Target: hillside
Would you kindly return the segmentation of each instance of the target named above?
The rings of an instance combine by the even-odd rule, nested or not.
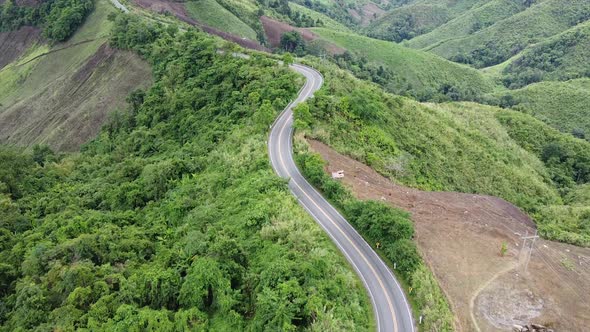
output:
[[[483,331],[510,330],[513,324],[539,323],[566,330],[577,330],[586,325],[588,305],[578,294],[587,292],[590,286],[587,280],[590,270],[587,261],[590,251],[576,246],[590,247],[590,235],[587,221],[590,174],[590,144],[554,130],[530,116],[519,112],[471,103],[423,103],[385,93],[380,88],[357,79],[333,66],[310,60],[324,75],[325,85],[309,103],[307,113],[304,108],[295,113],[299,133],[295,145],[309,144],[327,160],[326,171],[344,170],[345,178],[334,184],[329,180],[317,181],[318,173],[309,171],[306,176],[335,201],[346,200],[346,189],[361,199],[386,202],[410,212],[416,228],[415,241],[423,257],[434,272],[458,319],[457,330],[470,331],[479,328]],[[537,231],[545,238],[553,241],[539,240],[530,272],[525,273],[520,236]],[[498,253],[503,244],[507,247],[506,254]],[[556,288],[555,283],[562,283],[568,289]],[[345,190],[339,189],[340,181],[346,184]],[[302,169],[310,168],[306,160]],[[554,241],[566,242],[575,245],[566,245]],[[308,143],[301,143],[303,136]]]
[[[476,67],[488,67],[502,62],[517,54],[528,46],[543,41],[547,38],[561,33],[590,18],[590,3],[585,0],[573,0],[564,2],[559,0],[544,0],[546,1],[535,2],[525,10],[495,22],[489,26],[473,32],[468,35],[449,38],[444,39],[444,34],[434,31],[430,33],[438,35],[431,40],[438,40],[430,46],[426,46],[422,43],[416,45],[426,49],[431,52],[446,58],[456,61],[470,64]]]
[[[451,20],[424,34],[421,34],[412,39],[407,43],[410,47],[418,49],[429,49],[434,47],[439,44],[443,44],[457,38],[465,37],[505,19],[510,17],[518,13],[526,8],[523,3],[511,0],[492,0],[464,12]]]
[[[374,21],[364,32],[369,36],[375,38],[397,42],[404,40],[408,40],[431,31],[447,22],[462,13],[480,5],[484,1],[478,0],[440,1],[423,1],[408,1],[400,6],[390,5],[391,8],[383,15]]]
[[[338,151],[370,166],[379,172],[406,185],[428,191],[453,191],[494,195],[505,199],[534,215],[543,236],[589,247],[590,237],[581,214],[558,223],[547,216],[540,210],[562,204],[567,193],[590,181],[590,143],[558,132],[530,116],[523,113],[470,103],[422,104],[406,98],[391,96],[365,82],[347,79],[345,84],[336,78],[342,75],[324,66],[323,72],[328,83],[323,91],[318,92],[309,109],[316,120],[309,135],[329,145]]]
[[[590,107],[590,79],[577,79],[564,82],[543,82],[532,84],[520,89],[503,92],[495,95],[504,106],[514,107],[528,113],[549,125],[565,133],[569,133],[581,138],[590,138]]]
[[[347,33],[338,32],[322,28],[313,28],[312,31],[327,40],[369,61],[390,71],[392,76],[386,83],[385,87],[390,91],[400,94],[410,94],[421,100],[428,100],[444,98],[451,99],[472,100],[478,96],[493,89],[493,84],[479,72],[469,67],[457,64],[427,53],[410,49],[393,43]]]
[[[75,35],[66,42],[49,45],[45,43],[28,43],[23,47],[20,56],[15,59],[9,53],[3,56],[9,63],[0,70],[0,142],[25,146],[42,143],[62,151],[75,151],[84,143],[95,137],[112,112],[123,106],[127,95],[136,88],[148,86],[151,81],[150,70],[146,63],[131,53],[110,48],[107,42],[108,34],[111,24],[107,19],[108,14],[116,12],[107,1],[101,0],[96,3],[94,11]],[[5,34],[12,43],[22,43],[22,34]]]
[[[590,20],[576,26],[564,32],[526,49],[517,56],[504,65],[503,76],[503,84],[510,88],[517,88],[533,83],[543,81],[562,81],[584,77],[590,77],[590,49],[586,46],[590,44]]]
[[[192,28],[182,32],[162,25],[147,25],[134,16],[118,16],[115,21],[110,45],[139,53],[153,66],[154,82],[150,88],[132,93],[125,112],[120,113],[78,154],[57,156],[47,149],[34,149],[32,154],[5,147],[0,148],[0,231],[1,291],[0,330],[129,330],[141,326],[152,331],[193,330],[363,330],[371,329],[371,310],[359,281],[335,247],[290,194],[285,182],[272,173],[265,147],[268,126],[301,85],[300,77],[264,57],[246,59],[232,56],[228,49],[218,52],[218,41]]]
[[[197,1],[188,1],[185,5],[190,16],[200,22],[209,26],[240,36],[254,40],[256,40],[256,32],[237,17],[214,0],[201,0]]]

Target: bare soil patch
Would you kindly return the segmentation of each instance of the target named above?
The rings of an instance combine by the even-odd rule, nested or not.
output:
[[[256,41],[231,34],[208,26],[190,17],[184,5],[184,3],[180,2],[161,0],[133,0],[135,4],[136,4],[142,8],[158,13],[170,13],[182,21],[200,28],[207,33],[215,35],[227,40],[237,43],[243,47],[260,51],[267,51],[269,50]]]
[[[280,45],[280,40],[283,33],[293,31],[295,30],[299,32],[306,41],[310,41],[314,40],[318,38],[318,36],[309,30],[304,28],[294,27],[286,23],[278,21],[266,16],[262,16],[260,19],[268,41],[274,48]]]
[[[385,12],[385,11],[373,3],[367,3],[362,7],[361,16],[361,25],[366,26],[370,24],[373,21],[382,16]]]
[[[151,81],[150,66],[133,53],[112,49],[105,43],[82,65],[71,73],[60,77],[30,97],[16,101],[15,104],[0,106],[0,142],[11,143],[25,146],[37,143],[44,143],[59,151],[75,151],[83,144],[96,136],[111,112],[124,107],[126,96],[136,88],[149,85]]]
[[[359,23],[363,26],[367,26],[373,21],[382,16],[386,12],[374,3],[369,2],[363,5],[360,10],[354,9],[348,9],[348,13]]]
[[[552,327],[557,331],[590,331],[590,249],[540,239],[536,241],[527,272],[523,271],[527,250],[522,250],[523,242],[519,237],[535,233],[535,226],[532,220],[515,206],[498,197],[450,192],[425,192],[396,184],[365,165],[336,152],[324,144],[311,140],[308,144],[328,162],[327,172],[344,170],[345,176],[343,182],[360,199],[381,200],[410,212],[416,228],[415,240],[426,262],[431,268],[448,298],[457,317],[457,328],[462,331],[510,331],[513,324],[537,323]],[[506,244],[508,250],[503,258],[500,254],[502,243]]]
[[[23,27],[16,31],[6,32],[0,32],[0,69],[4,68],[8,64],[17,59],[25,53],[28,48],[39,41],[40,41],[40,29],[33,27]]]
[[[273,47],[279,47],[282,34],[292,31],[298,31],[302,36],[305,41],[310,42],[314,41],[319,43],[319,45],[332,55],[344,53],[346,50],[334,44],[322,39],[310,30],[305,28],[294,27],[286,23],[275,20],[266,16],[262,16],[260,19],[268,42]]]

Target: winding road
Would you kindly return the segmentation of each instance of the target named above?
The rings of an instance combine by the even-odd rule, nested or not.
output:
[[[390,270],[375,252],[337,210],[328,203],[314,187],[310,185],[297,168],[292,155],[292,145],[293,123],[292,108],[311,97],[322,85],[323,79],[320,73],[310,67],[294,64],[289,67],[306,77],[306,83],[295,100],[283,111],[272,126],[268,144],[270,158],[272,166],[278,175],[289,180],[289,187],[300,203],[328,234],[344,255],[359,275],[372,301],[378,332],[414,332],[415,330],[410,307],[400,285]]]
[[[329,235],[359,275],[370,297],[376,319],[378,332],[414,332],[415,330],[410,307],[400,285],[390,270],[380,258],[340,213],[309,184],[299,171],[293,159],[292,150],[293,119],[292,108],[311,97],[315,91],[319,90],[323,82],[323,78],[320,73],[312,68],[294,63],[290,68],[305,76],[306,80],[305,84],[294,101],[283,111],[272,126],[268,144],[270,158],[272,166],[278,175],[289,180],[289,188],[301,204]],[[114,5],[125,13],[130,11],[117,0],[110,0]],[[234,53],[234,56],[248,58],[246,54]]]

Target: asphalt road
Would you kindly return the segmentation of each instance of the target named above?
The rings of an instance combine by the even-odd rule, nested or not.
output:
[[[290,67],[306,77],[306,82],[295,101],[284,110],[272,126],[268,144],[271,162],[273,167],[279,176],[289,179],[289,187],[300,203],[328,234],[338,247],[359,275],[367,291],[372,302],[378,331],[412,332],[415,330],[410,307],[400,286],[392,273],[380,258],[339,212],[328,203],[307,181],[301,174],[294,161],[292,153],[292,142],[293,124],[292,108],[299,103],[312,97],[314,92],[320,88],[323,82],[322,76],[315,70],[306,66],[295,64]]]

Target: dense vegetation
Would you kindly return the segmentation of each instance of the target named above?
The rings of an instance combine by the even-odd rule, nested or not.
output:
[[[217,42],[194,29],[181,33],[173,27],[147,25],[130,16],[116,18],[111,45],[137,51],[153,65],[155,81],[151,89],[130,94],[128,110],[116,113],[97,139],[87,145],[79,155],[57,156],[42,147],[27,153],[8,148],[0,149],[0,297],[0,330],[144,330],[161,331],[184,330],[322,330],[368,330],[370,309],[358,281],[317,225],[304,212],[288,192],[286,184],[272,173],[265,151],[265,141],[269,125],[299,87],[300,78],[264,57],[245,59],[232,56],[230,52],[218,53]]]
[[[488,194],[501,197],[519,206],[534,216],[539,225],[545,222],[552,232],[543,232],[546,237],[586,246],[590,245],[590,235],[582,225],[582,219],[571,219],[562,223],[537,215],[543,208],[563,205],[567,194],[588,182],[588,163],[590,144],[554,130],[526,114],[471,103],[455,104],[421,104],[406,98],[392,96],[369,84],[354,79],[342,72],[324,65],[321,69],[326,79],[326,86],[317,93],[309,105],[314,121],[310,124],[309,135],[326,143],[338,150],[405,184],[427,190],[444,190]],[[533,150],[525,138],[529,135],[537,144]],[[566,235],[577,231],[580,237]]]
[[[43,28],[43,35],[47,38],[54,41],[64,41],[70,37],[84,21],[86,17],[93,9],[94,5],[93,0],[52,0],[43,2],[38,6],[34,7],[24,6],[16,6],[13,0],[8,0],[0,6],[0,31],[15,30],[25,25],[38,26]]]
[[[296,160],[305,177],[314,185],[344,213],[348,220],[365,238],[370,244],[380,243],[378,251],[388,260],[397,264],[395,271],[412,290],[409,295],[420,315],[426,317],[421,328],[425,331],[454,331],[453,316],[445,297],[432,274],[424,264],[412,239],[414,232],[413,225],[408,213],[376,201],[360,201],[355,199],[341,183],[329,177],[324,170],[324,162],[318,154],[310,153],[305,143],[298,141]],[[304,115],[309,113],[307,104],[301,104],[295,113],[295,119],[300,129],[306,130],[313,119]]]
[[[554,185],[562,195],[566,203],[558,206],[543,206],[532,210],[538,225],[540,234],[552,239],[585,246],[590,246],[590,211],[587,200],[577,201],[571,198],[587,190],[590,182],[590,144],[586,141],[574,138],[568,135],[564,135],[534,119],[524,114],[510,111],[497,112],[497,117],[507,130],[508,134],[521,146],[535,155],[543,161]],[[574,204],[568,207],[567,202]]]

